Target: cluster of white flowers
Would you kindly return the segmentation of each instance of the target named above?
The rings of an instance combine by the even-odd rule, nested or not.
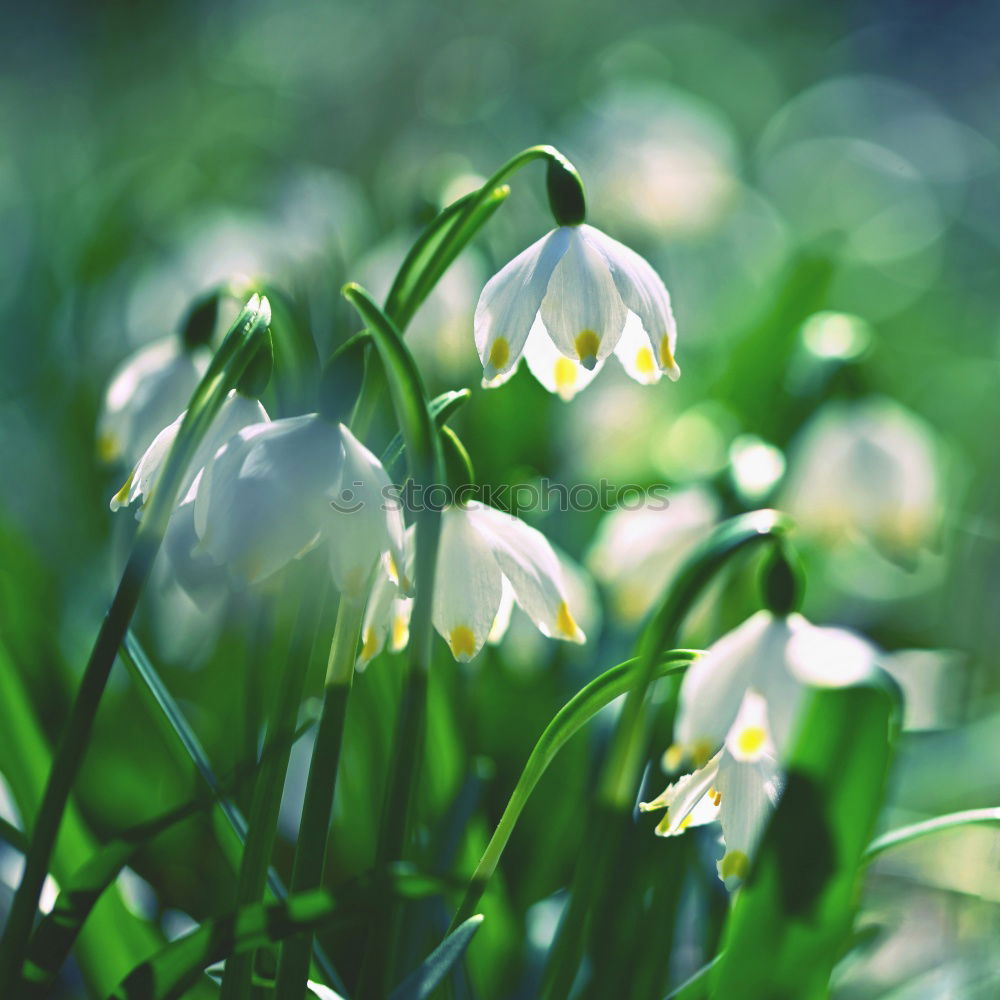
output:
[[[232,577],[255,584],[319,545],[327,546],[330,573],[343,598],[365,604],[357,666],[364,667],[386,647],[397,651],[407,643],[412,602],[414,528],[406,529],[401,507],[387,499],[388,475],[376,457],[344,426],[315,413],[271,421],[259,402],[231,392],[193,460],[164,544],[177,579],[192,595]],[[718,818],[726,846],[718,873],[729,888],[741,882],[782,786],[781,767],[794,738],[797,716],[807,686],[856,684],[872,671],[876,652],[867,642],[843,630],[817,628],[795,613],[784,618],[762,611],[714,644],[688,671],[681,688],[676,744],[665,754],[665,767],[675,773],[686,760],[694,765],[642,810],[667,810],[656,831],[665,837]],[[509,262],[484,287],[475,315],[475,338],[487,387],[497,386],[513,376],[522,355],[541,384],[567,401],[588,384],[613,352],[631,377],[645,384],[677,378],[676,327],[667,290],[647,261],[589,225],[561,225]],[[431,619],[457,661],[467,661],[504,634],[516,603],[544,636],[582,644],[585,638],[571,610],[561,561],[542,533],[506,513],[472,502],[444,509]],[[151,427],[172,418],[196,384],[200,369],[195,357],[156,344],[128,364],[112,383],[100,432],[106,457],[143,451],[126,483],[111,501],[112,509],[147,502],[184,413],[152,438]],[[717,517],[717,505],[709,493],[694,488],[671,499],[670,517],[654,509],[616,514],[606,522],[590,554],[591,569],[616,591],[622,617],[634,620],[646,612],[688,550],[705,536]],[[895,466],[921,497],[928,493],[923,455],[890,453],[868,414],[861,414],[870,443],[858,450],[835,427],[822,429],[842,459],[819,470],[808,464],[788,492],[806,519],[842,522],[802,485],[824,475],[865,482],[873,493],[894,495],[884,480]],[[873,526],[908,538],[927,531],[926,518],[901,495],[886,523]]]

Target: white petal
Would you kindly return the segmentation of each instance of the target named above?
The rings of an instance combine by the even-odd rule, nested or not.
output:
[[[793,676],[803,683],[816,687],[840,687],[857,685],[871,679],[875,671],[878,652],[872,644],[860,636],[845,629],[813,626],[797,615],[801,623],[793,632],[788,645],[788,666]]]
[[[782,786],[780,773],[776,759],[766,755],[753,762],[741,762],[724,752],[715,785],[720,796],[719,816],[727,852],[718,864],[719,875],[729,889],[735,889],[745,877],[770,815],[780,796]]]
[[[540,310],[540,315],[547,331],[559,351],[591,368],[611,354],[621,336],[627,313],[622,297],[613,280],[606,260],[581,234],[581,227],[570,227],[570,243],[552,276]]]
[[[216,562],[228,565],[251,583],[266,577],[315,544],[327,522],[329,496],[339,482],[343,453],[341,436],[337,428],[313,414],[248,426],[232,437],[206,466],[195,497],[195,526],[202,547]]]
[[[767,703],[761,694],[753,690],[747,690],[732,727],[727,735],[725,744],[727,753],[739,762],[754,762],[766,756],[775,757],[775,751],[769,727]]]
[[[467,506],[468,517],[491,549],[501,571],[512,587],[516,601],[545,636],[583,643],[585,637],[572,615],[562,577],[562,568],[554,551],[542,533],[515,517],[478,503],[472,503]]]
[[[554,270],[566,251],[569,241],[569,233],[567,227],[559,227],[532,245],[512,260],[487,283],[477,305],[474,322],[476,343],[484,368],[484,376],[487,381],[514,368],[544,296]]]
[[[609,268],[618,291],[627,308],[639,317],[659,367],[673,380],[679,379],[680,371],[675,359],[677,331],[668,293],[662,281],[650,265],[639,255],[629,248],[590,226],[582,226],[584,237],[601,255]]]
[[[509,627],[515,603],[513,588],[507,578],[503,576],[502,583],[501,602],[489,634],[487,640],[490,645],[498,645],[506,634]]]
[[[456,660],[466,662],[478,654],[489,634],[500,607],[502,590],[500,569],[486,541],[472,524],[466,508],[449,507],[443,511],[434,597],[433,622],[436,629],[448,643]]]
[[[642,384],[654,384],[660,381],[662,372],[656,361],[655,356],[639,319],[635,313],[629,312],[621,337],[615,349],[615,353],[627,374],[632,378]]]
[[[210,603],[229,590],[225,570],[201,550],[194,522],[194,496],[180,504],[171,515],[163,544],[172,577],[198,605],[204,606],[206,602]]]
[[[118,369],[106,394],[104,410],[98,424],[98,446],[101,457],[106,461],[122,459],[130,463],[136,462],[160,430],[173,420],[187,405],[207,365],[207,355],[205,351],[186,352],[176,337],[170,337],[152,343],[135,354]]]
[[[667,812],[657,828],[657,834],[663,836],[673,836],[681,833],[690,826],[708,823],[715,819],[718,813],[718,804],[713,794],[722,755],[721,751],[702,767],[680,778],[672,784],[652,802],[640,804],[640,811],[652,811],[665,808]]]
[[[340,425],[344,454],[340,484],[331,496],[326,531],[329,541],[329,563],[336,585],[343,595],[357,602],[365,600],[373,572],[382,553],[389,552],[396,566],[403,566],[403,519],[400,507],[389,503],[387,495],[390,479],[376,456],[362,445],[344,425]]]
[[[357,669],[363,669],[385,646],[388,635],[390,651],[396,652],[405,647],[408,637],[408,628],[413,600],[401,596],[399,589],[386,573],[379,569],[367,603],[361,633],[362,643],[357,662]]]
[[[688,668],[681,686],[677,725],[677,741],[695,756],[696,762],[721,746],[736,717],[747,688],[754,682],[761,655],[767,656],[769,637],[775,627],[775,618],[767,612],[761,611],[711,645],[704,656],[696,661]]]
[[[533,326],[524,348],[524,357],[530,370],[537,380],[550,392],[557,393],[564,401],[568,401],[589,384],[598,373],[602,365],[601,361],[590,371],[573,358],[566,357],[555,347],[540,320]]]

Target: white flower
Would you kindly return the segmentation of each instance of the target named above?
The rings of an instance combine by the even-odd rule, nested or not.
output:
[[[227,440],[245,426],[269,420],[267,414],[258,400],[244,396],[233,389],[224,401],[188,465],[178,496],[183,500],[204,466]],[[130,506],[137,498],[142,502],[136,513],[137,519],[148,500],[166,458],[179,432],[186,410],[158,433],[137,463],[125,483],[110,501],[111,510],[115,511],[124,506]]]
[[[676,728],[677,744],[668,752],[677,761],[688,754],[701,767],[727,739],[737,721],[747,691],[760,695],[767,706],[768,740],[777,748],[779,757],[785,755],[795,734],[797,717],[806,686],[843,686],[859,683],[871,674],[877,653],[871,643],[844,629],[814,626],[798,613],[783,618],[762,610],[712,645],[686,672],[681,687]],[[738,730],[733,739],[742,739]]]
[[[475,312],[475,339],[484,369],[484,385],[499,385],[513,374],[523,352],[533,373],[546,387],[567,399],[584,387],[604,360],[614,351],[630,376],[645,384],[657,382],[664,372],[675,381],[681,373],[675,361],[676,327],[667,290],[649,264],[635,252],[588,225],[559,226],[512,260],[485,285]]]
[[[722,748],[703,766],[675,781],[653,801],[639,804],[642,811],[667,810],[656,829],[659,836],[676,836],[690,827],[720,820],[726,851],[717,866],[719,875],[729,890],[735,889],[745,876],[769,816],[781,793],[782,779],[774,747],[768,736],[767,709],[763,697],[748,691],[743,697],[737,717]]]
[[[329,501],[339,487],[343,456],[341,430],[315,413],[247,426],[232,437],[206,466],[195,494],[193,516],[200,549],[218,565],[226,565],[250,583],[262,580],[317,544],[329,519]]]
[[[544,636],[582,643],[586,639],[571,613],[562,568],[553,548],[540,532],[514,517],[473,501],[465,505],[448,507],[443,511],[432,614],[434,627],[448,644],[455,659],[466,663],[478,654],[496,626],[501,629],[515,602]],[[359,665],[366,665],[383,647],[391,629],[391,648],[398,649],[406,643],[411,605],[386,575],[376,583],[365,616]],[[406,574],[412,573],[408,556]]]
[[[387,560],[393,569],[403,565],[404,525],[401,506],[388,500],[386,494],[391,481],[379,460],[353,436],[345,426],[341,424],[340,429],[343,445],[343,460],[340,489],[328,505],[327,523],[323,529],[329,541],[329,561],[332,575],[341,594],[362,603],[367,596],[380,555],[387,551]],[[400,581],[404,590],[410,589],[406,578]]]
[[[380,556],[387,552],[402,560],[403,523],[401,509],[388,506],[382,494],[389,481],[380,463],[345,426],[332,424],[314,414],[245,426],[219,449],[194,488],[193,527],[197,540],[192,555],[206,554],[215,564],[228,566],[250,583],[262,580],[320,543],[327,543],[330,570],[342,595],[356,601],[364,600]]]
[[[207,350],[187,350],[178,336],[170,336],[147,345],[122,364],[117,370],[108,388],[98,426],[98,452],[103,461],[110,462],[122,459],[133,464],[150,444],[158,432],[186,407],[208,364]]]
[[[808,687],[849,686],[863,681],[874,671],[876,651],[867,641],[843,629],[815,627],[798,614],[780,618],[762,610],[717,642],[688,668],[681,686],[676,730],[678,740],[664,755],[664,768],[674,771],[686,757],[694,760],[695,770],[679,778],[652,802],[639,804],[644,811],[663,808],[669,810],[657,828],[660,835],[674,835],[692,826],[720,819],[726,851],[718,867],[720,877],[731,890],[743,879],[772,807],[776,804],[781,788],[781,766],[796,734],[799,710]]]
[[[619,508],[609,513],[602,521],[587,558],[587,565],[596,578],[610,589],[616,615],[625,622],[635,622],[642,619],[661,595],[683,561],[696,545],[706,537],[716,522],[718,514],[718,504],[712,495],[703,489],[694,487],[672,493],[665,499],[648,496],[642,506],[634,509]]]
[[[923,421],[893,401],[880,397],[857,402],[828,404],[803,431],[794,447],[782,503],[803,530],[829,542],[866,540],[893,553],[912,551],[927,543],[941,520],[942,494],[933,432]]]

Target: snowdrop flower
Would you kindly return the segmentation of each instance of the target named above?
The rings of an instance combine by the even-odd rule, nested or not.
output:
[[[606,358],[615,353],[630,376],[647,385],[658,381],[664,372],[674,381],[681,375],[675,359],[676,327],[667,290],[650,265],[638,254],[587,224],[559,226],[508,263],[486,284],[478,303],[474,320],[476,342],[484,370],[484,385],[496,386],[512,376],[523,353],[533,374],[549,389],[568,399],[588,383]]]
[[[110,462],[122,459],[132,463],[144,452],[158,432],[174,418],[188,403],[208,364],[208,353],[199,347],[190,349],[175,335],[148,344],[120,366],[113,377],[106,394],[98,426],[98,454],[103,461]]]
[[[717,520],[718,503],[710,493],[700,488],[693,487],[672,493],[666,498],[649,495],[641,507],[630,509],[622,507],[609,513],[602,521],[588,555],[587,564],[594,576],[610,590],[616,615],[624,622],[633,623],[643,618],[662,593],[687,555],[707,536]]]
[[[386,509],[379,493],[389,483],[381,464],[343,425],[334,425],[316,413],[250,425],[231,437],[207,465],[194,493],[193,526],[198,540],[194,554],[206,553],[214,563],[228,567],[250,584],[264,579],[320,543],[328,542],[331,573],[344,596],[361,601],[381,552],[389,550],[402,559],[402,514],[398,508]]]
[[[808,687],[841,686],[859,683],[873,673],[876,652],[868,642],[843,629],[815,627],[797,613],[783,618],[762,610],[717,642],[688,669],[681,686],[677,725],[678,742],[664,754],[664,767],[674,771],[686,757],[694,760],[695,770],[679,778],[652,802],[640,804],[641,810],[668,809],[656,832],[663,836],[677,835],[688,827],[720,819],[726,851],[717,868],[728,889],[734,889],[744,877],[773,805],[777,803],[782,783],[780,766],[794,739],[799,710]]]
[[[726,852],[717,864],[719,876],[729,890],[735,889],[745,877],[771,811],[778,801],[782,788],[782,779],[774,747],[768,736],[766,703],[758,693],[747,692],[743,698],[737,718],[722,748],[700,768],[679,778],[651,802],[640,803],[640,811],[667,810],[655,830],[659,836],[676,836],[688,828],[720,820]]]
[[[267,413],[258,400],[233,390],[228,395],[192,457],[178,495],[183,499],[206,464],[230,437],[246,426],[268,420]],[[137,499],[142,502],[136,512],[137,519],[148,500],[165,460],[176,438],[186,414],[186,410],[158,433],[137,463],[125,483],[110,501],[111,510],[115,511],[124,506],[131,506]]]
[[[782,506],[793,516],[801,529],[829,542],[866,540],[890,553],[911,552],[929,542],[941,518],[942,496],[933,432],[918,417],[891,400],[877,397],[858,402],[828,404],[803,431],[792,454],[790,477],[785,488]]]
[[[510,515],[473,501],[464,505],[447,507],[443,510],[432,617],[433,623],[457,661],[468,662],[478,654],[499,621],[501,629],[515,602],[544,636],[582,643],[586,639],[571,611],[559,558],[541,532]],[[397,649],[406,644],[411,607],[386,574],[374,587],[362,631],[363,644],[358,664],[364,666],[383,648],[389,635],[391,648]]]
[[[779,758],[786,753],[794,737],[798,711],[807,686],[845,686],[862,682],[875,668],[876,651],[869,642],[844,629],[813,626],[802,615],[777,616],[762,610],[712,645],[686,672],[680,691],[676,731],[678,743],[668,751],[668,761],[675,766],[689,755],[700,768],[731,736],[739,742],[745,735],[736,727],[745,695],[749,690],[761,696],[766,704],[766,739],[777,748]],[[753,725],[764,725],[759,719]]]

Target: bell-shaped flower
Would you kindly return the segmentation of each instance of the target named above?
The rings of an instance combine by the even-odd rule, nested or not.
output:
[[[329,542],[329,564],[334,581],[343,596],[362,604],[367,597],[380,556],[385,552],[388,565],[398,574],[398,567],[404,567],[404,525],[401,504],[388,498],[390,480],[381,462],[342,424],[340,428],[343,445],[343,463],[339,490],[329,501],[328,522],[324,529]],[[396,577],[403,590],[409,590],[409,580]]]
[[[677,743],[667,753],[674,764],[689,756],[699,768],[724,744],[736,721],[748,690],[762,697],[766,705],[767,741],[777,748],[779,758],[786,753],[795,733],[799,709],[807,686],[843,686],[859,683],[869,676],[875,667],[876,651],[870,643],[847,630],[814,626],[798,613],[783,618],[762,610],[712,645],[687,671],[681,684],[676,730]]]
[[[341,429],[316,413],[249,425],[230,438],[204,469],[194,497],[193,514],[199,549],[217,564],[229,567],[237,576],[251,583],[262,580],[317,544],[330,523],[330,501],[340,487],[344,450]]]
[[[409,639],[409,626],[413,603],[413,598],[406,595],[400,584],[408,581],[405,575],[401,577],[399,567],[404,565],[387,553],[379,568],[366,605],[361,634],[361,646],[356,665],[357,669],[362,670],[388,645],[389,651],[398,652],[405,648]],[[406,531],[404,539],[405,559],[405,574],[412,574],[412,550],[413,526]]]
[[[719,875],[729,890],[735,889],[745,877],[771,812],[781,794],[782,778],[774,746],[770,741],[766,702],[760,694],[750,691],[744,694],[738,713],[721,749],[698,769],[677,779],[652,801],[640,803],[640,811],[667,810],[655,830],[659,836],[675,836],[692,827],[719,820],[726,851],[717,865]]]
[[[587,224],[560,226],[514,258],[486,284],[477,306],[474,323],[476,343],[484,369],[484,386],[500,385],[514,372],[523,353],[537,379],[567,400],[584,386],[602,362],[615,352],[630,376],[643,383],[657,382],[664,372],[675,381],[681,373],[675,359],[676,327],[666,287],[650,265],[633,251]]]
[[[941,521],[943,505],[939,455],[933,432],[922,420],[892,400],[876,397],[857,402],[829,403],[805,428],[792,449],[790,471],[781,502],[802,530],[826,543],[867,541],[890,555],[912,553],[929,542]]]
[[[208,365],[208,352],[202,348],[188,349],[180,338],[172,335],[147,345],[124,362],[116,371],[107,390],[98,424],[98,452],[101,459],[107,462],[123,460],[131,464],[139,458],[157,435],[188,403]]]
[[[718,518],[718,504],[713,495],[697,486],[661,496],[647,495],[641,505],[622,506],[606,515],[600,525],[587,557],[587,564],[594,577],[609,590],[616,616],[624,622],[633,623],[643,618],[664,591],[683,561],[696,545],[708,535]]]
[[[455,659],[465,663],[477,655],[490,636],[505,629],[515,603],[544,636],[581,643],[586,640],[570,609],[568,590],[559,558],[542,533],[513,516],[475,502],[444,508],[442,518],[432,615],[434,627],[447,642]],[[358,664],[367,664],[384,646],[388,635],[391,649],[401,649],[407,638],[411,604],[389,576],[396,571],[387,559],[388,570],[376,583],[367,609],[362,632],[363,645]],[[412,554],[408,554],[403,575],[412,574]]]
[[[185,498],[192,484],[206,464],[231,437],[244,427],[268,420],[267,413],[257,399],[245,396],[233,389],[224,401],[189,463],[178,494],[181,499]],[[125,483],[110,501],[111,510],[115,511],[124,506],[131,506],[135,500],[141,501],[136,513],[137,519],[148,500],[165,460],[177,436],[187,411],[184,411],[158,433],[137,463]]]

